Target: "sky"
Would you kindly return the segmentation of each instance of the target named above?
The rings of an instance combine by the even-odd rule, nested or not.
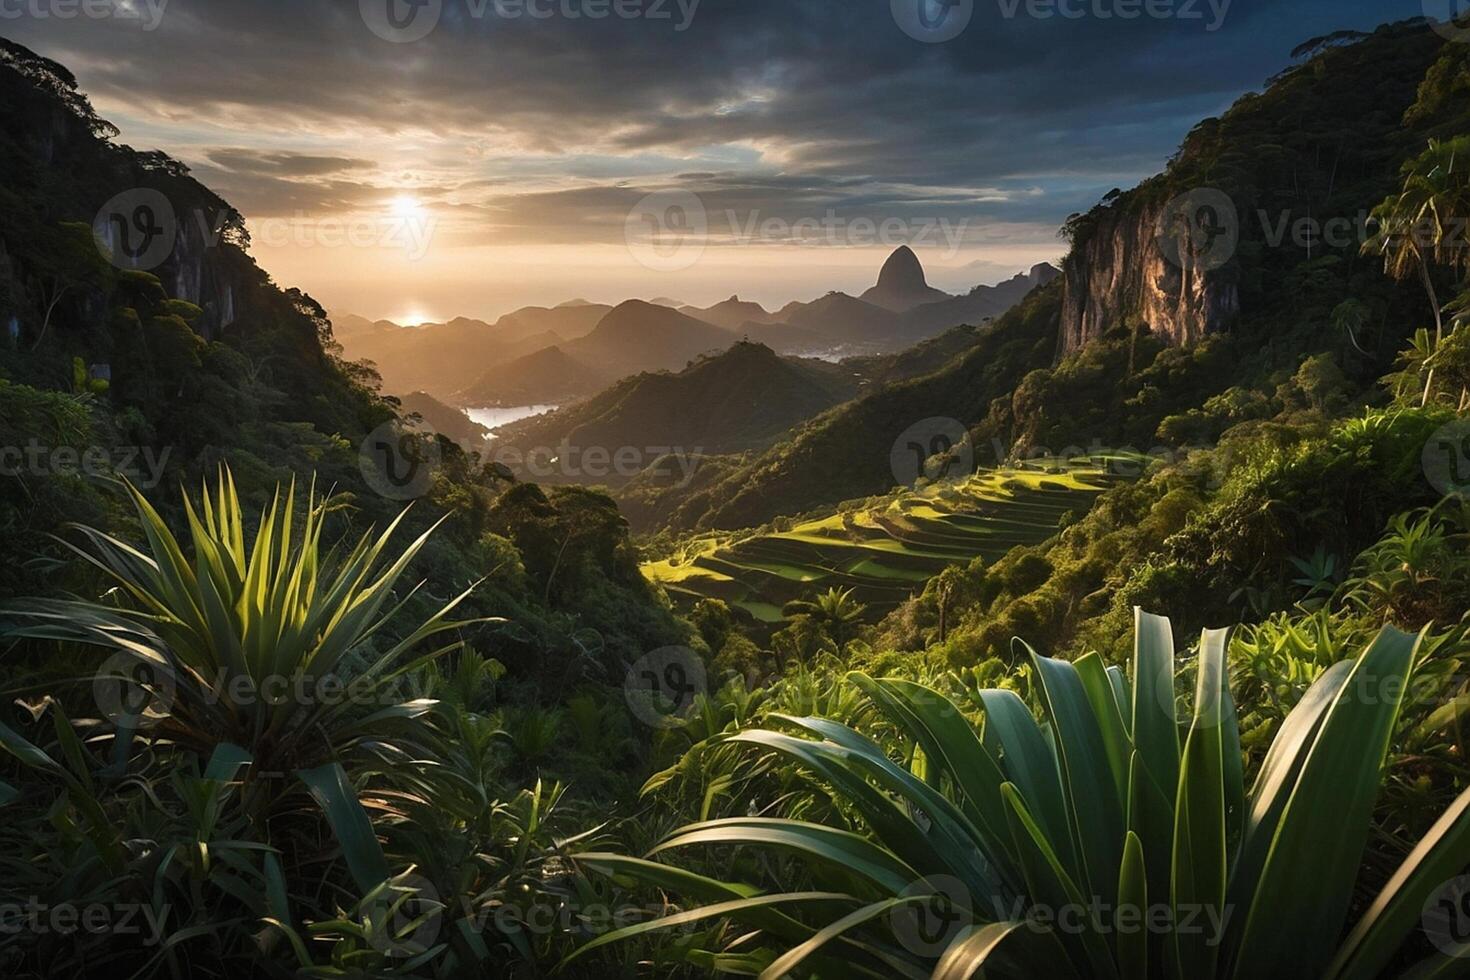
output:
[[[491,319],[518,306],[663,297],[705,306],[735,294],[771,306],[869,287],[888,252],[911,244],[937,286],[958,293],[1062,256],[1058,227],[1116,187],[1126,188],[1161,170],[1190,129],[1289,65],[1292,48],[1314,36],[1418,16],[1439,0],[0,0],[0,33],[66,65],[128,145],[172,154],[246,216],[257,261],[282,285],[303,287],[329,309],[410,323],[464,316]]]

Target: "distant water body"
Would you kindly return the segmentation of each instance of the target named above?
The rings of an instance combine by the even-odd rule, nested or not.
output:
[[[555,411],[560,406],[554,405],[531,405],[525,406],[467,409],[466,413],[473,421],[494,431],[502,427],[525,419]]]

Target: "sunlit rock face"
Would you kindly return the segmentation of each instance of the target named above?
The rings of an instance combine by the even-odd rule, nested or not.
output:
[[[1195,255],[1174,255],[1160,239],[1159,229],[1164,207],[1160,205],[1135,210],[1118,206],[1101,212],[1085,237],[1078,240],[1063,265],[1064,292],[1059,353],[1070,353],[1114,327],[1140,324],[1174,345],[1190,345],[1210,334],[1227,330],[1240,311],[1237,264],[1233,261],[1203,260]]]

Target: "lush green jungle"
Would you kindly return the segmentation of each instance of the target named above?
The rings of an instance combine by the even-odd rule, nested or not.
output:
[[[716,389],[725,370],[777,392],[734,433],[689,435],[711,450],[691,476],[655,465],[611,487],[536,481],[453,434],[409,424],[446,406],[388,396],[372,363],[348,360],[321,305],[256,266],[243,216],[171,158],[123,146],[63,65],[0,40],[0,892],[0,973],[8,977],[762,977],[1435,978],[1470,975],[1470,105],[1470,47],[1411,21],[1304,45],[1285,72],[1190,133],[1165,172],[1067,222],[1067,267],[1005,314],[839,372],[749,343],[678,373],[628,380],[540,426],[599,433],[610,445]],[[210,220],[216,243],[182,232],[169,262],[149,272],[108,263],[92,218],[116,195],[143,189]],[[1218,267],[1186,255],[1173,285],[1158,286],[1155,224],[1166,203],[1205,187],[1234,205],[1238,244]],[[925,439],[898,480],[894,440],[937,419],[959,424],[952,438]],[[1106,296],[1088,266],[1114,261],[1140,271]],[[382,442],[398,450],[417,489],[371,465]],[[1307,218],[1354,229],[1348,236],[1272,234]],[[1184,321],[1207,324],[1197,335],[1162,324],[1159,289]],[[1079,335],[1069,325],[1080,294],[1103,313]]]

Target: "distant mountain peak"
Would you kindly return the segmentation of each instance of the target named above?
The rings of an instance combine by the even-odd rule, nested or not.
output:
[[[909,246],[904,245],[895,250],[882,267],[876,286],[864,293],[861,298],[870,303],[897,312],[904,312],[917,306],[950,298],[949,294],[929,286],[923,266],[915,252]]]
[[[905,245],[895,250],[884,264],[878,280],[878,287],[906,291],[928,287],[927,279],[921,263],[917,256],[909,246]]]

